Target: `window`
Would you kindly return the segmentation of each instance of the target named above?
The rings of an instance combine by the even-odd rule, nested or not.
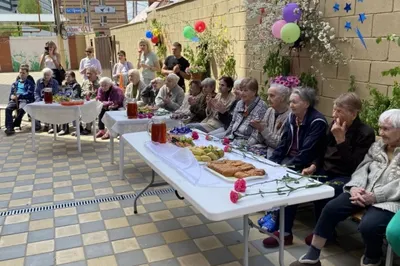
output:
[[[101,19],[100,24],[103,25],[107,24],[107,16],[101,16]]]
[[[89,22],[88,16],[84,16],[84,20],[85,24],[88,24]]]

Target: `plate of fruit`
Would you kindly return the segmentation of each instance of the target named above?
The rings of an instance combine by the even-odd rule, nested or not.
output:
[[[195,145],[192,138],[191,137],[179,136],[171,136],[170,134],[169,138],[169,142],[170,142],[175,145],[182,148],[195,146]]]
[[[210,145],[208,146],[203,146],[189,147],[189,149],[193,154],[196,159],[200,164],[204,164],[209,162],[218,160],[224,157],[224,155],[225,155],[223,150],[217,147]]]

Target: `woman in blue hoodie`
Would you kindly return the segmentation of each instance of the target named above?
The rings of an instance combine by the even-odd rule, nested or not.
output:
[[[297,88],[293,90],[290,99],[290,105],[291,113],[286,121],[280,143],[269,159],[277,163],[286,165],[296,170],[301,170],[308,167],[319,157],[324,156],[326,134],[328,126],[325,116],[314,108],[316,100],[316,94],[313,88]],[[285,208],[285,244],[290,244],[293,240],[292,229],[297,209],[297,205],[293,205]],[[266,228],[270,229],[275,226],[279,212],[271,212],[272,218],[267,216],[261,219],[264,219],[258,223],[269,223],[272,219],[274,225],[269,224]],[[276,240],[270,237],[263,241],[264,247],[270,248],[275,246]],[[274,235],[279,236],[279,232],[275,230]]]

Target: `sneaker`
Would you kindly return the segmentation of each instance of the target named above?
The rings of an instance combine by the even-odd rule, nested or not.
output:
[[[364,254],[361,258],[360,262],[360,266],[380,266],[381,264],[381,259],[370,259],[366,257],[365,256]]]
[[[49,127],[50,126],[46,125],[43,127],[43,131],[49,131]]]
[[[96,134],[96,138],[101,138],[105,135],[105,131],[103,130],[98,130],[100,131]]]
[[[265,248],[274,248],[279,247],[279,241],[272,237],[270,237],[263,240],[263,244]],[[293,243],[293,235],[289,235],[284,237],[284,244],[285,246],[294,244]],[[278,239],[280,235],[281,234],[277,231],[276,231],[273,233]]]
[[[61,130],[58,134],[58,136],[61,136],[69,134],[69,133],[63,130]]]
[[[291,263],[289,266],[321,266],[321,263],[319,259],[315,260],[304,259],[305,255],[304,255],[300,257],[299,260],[296,261]]]
[[[54,129],[50,129],[49,131],[48,129],[48,134],[53,134],[54,133]]]
[[[14,129],[7,129],[6,128],[5,133],[7,136],[11,136],[11,135],[15,134],[15,133]]]

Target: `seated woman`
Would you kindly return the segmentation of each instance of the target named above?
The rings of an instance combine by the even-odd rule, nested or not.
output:
[[[328,182],[335,188],[335,198],[343,192],[343,185],[350,181],[351,176],[361,162],[370,147],[375,140],[375,135],[373,129],[365,124],[359,119],[358,114],[362,107],[361,99],[354,93],[345,93],[335,99],[332,113],[333,121],[327,134],[326,141],[323,155],[315,158],[311,165],[301,171],[305,175],[310,175],[314,174],[327,176],[320,181],[324,182]],[[289,215],[286,217],[285,230],[289,234],[285,236],[285,244],[289,245],[293,243],[292,229],[295,217],[294,213],[296,206],[289,206],[288,211]],[[314,213],[317,221],[323,208],[331,199],[314,201]],[[279,246],[278,242],[273,238],[269,237],[263,241],[265,247],[270,248]],[[312,233],[305,240],[306,244],[310,245],[312,238]],[[275,235],[280,235],[276,231]]]
[[[201,83],[200,81],[191,81],[189,85],[190,89],[189,90],[189,94],[185,96],[182,106],[178,110],[173,113],[172,118],[182,120],[187,123],[194,122],[198,122],[202,121],[205,117],[205,110],[206,106],[204,101],[202,101],[202,95],[203,97]]]
[[[256,129],[250,125],[251,121],[257,120],[261,120],[264,116],[267,109],[265,102],[258,96],[258,90],[259,88],[257,80],[253,78],[245,78],[241,83],[241,100],[237,104],[233,113],[232,121],[229,127],[226,132],[226,137],[232,140],[235,145],[242,145],[244,144],[249,146],[254,144],[261,143],[262,137]]]
[[[392,249],[399,257],[400,255],[400,212],[397,212],[388,225],[386,231],[386,238]]]
[[[81,98],[81,88],[80,84],[76,81],[76,77],[74,72],[72,71],[67,71],[66,74],[66,80],[65,85],[62,89],[62,91],[61,91],[63,95],[72,99],[77,99]],[[62,125],[62,129],[61,130],[58,134],[60,136],[64,135],[69,134],[69,125],[68,123]]]
[[[250,124],[259,131],[263,138],[263,142],[262,145],[255,145],[251,148],[255,151],[263,154],[270,157],[280,142],[286,120],[290,113],[289,106],[289,99],[291,92],[290,88],[280,84],[272,83],[269,88],[267,92],[268,97],[267,99],[269,108],[267,110],[264,117],[261,121],[254,121]]]
[[[42,71],[42,78],[38,79],[36,83],[35,94],[35,101],[38,102],[43,100],[44,96],[44,88],[51,88],[54,96],[58,93],[58,81],[54,79],[53,78],[53,71],[49,68],[44,68]],[[36,120],[35,123],[35,127],[36,131],[40,131],[41,127],[40,121]],[[49,129],[49,125],[45,124],[43,131],[49,131],[49,133],[53,133],[53,129]]]
[[[122,107],[124,100],[124,96],[123,92],[120,88],[113,84],[112,80],[108,77],[104,77],[99,80],[100,87],[98,91],[97,100],[103,103],[103,108],[99,115],[98,120],[98,124],[99,130],[97,134],[96,133],[96,138],[109,139],[109,132],[105,130],[105,126],[102,120],[104,114],[108,111],[115,111]]]
[[[379,119],[379,133],[382,138],[372,145],[361,163],[351,177],[351,181],[344,185],[344,192],[336,198],[332,200],[325,206],[314,230],[314,235],[310,246],[308,252],[290,266],[310,265],[322,265],[319,259],[321,251],[327,240],[331,237],[338,223],[346,219],[353,214],[365,210],[365,213],[359,225],[359,230],[365,245],[365,250],[360,263],[361,266],[378,266],[381,262],[383,238],[385,234],[386,228],[393,217],[400,209],[400,177],[398,169],[400,162],[399,150],[400,144],[400,109],[393,109],[383,112]]]
[[[179,109],[183,102],[184,98],[184,92],[182,88],[178,85],[179,78],[176,74],[171,74],[167,75],[165,85],[160,89],[158,94],[155,100],[156,105],[160,108],[163,108],[171,112],[174,112]]]
[[[144,103],[149,106],[154,106],[155,102],[155,99],[160,89],[164,84],[164,80],[162,78],[158,77],[151,81],[149,85],[148,84],[144,90],[143,90],[141,94],[141,98]]]
[[[127,86],[125,90],[125,101],[131,101],[129,100],[135,99],[140,102],[142,92],[145,88],[146,86],[142,80],[141,79],[141,75],[138,69],[132,69],[128,71],[128,75],[129,83]],[[142,103],[138,103],[140,106],[144,104]]]
[[[232,91],[235,97],[234,101],[229,108],[230,109],[222,108],[218,111],[218,120],[223,123],[223,127],[221,127],[208,133],[210,135],[218,138],[222,138],[226,135],[226,131],[230,125],[231,121],[232,121],[233,113],[237,103],[241,100],[241,91],[240,87],[241,81],[244,79],[239,79],[234,82],[234,83]]]
[[[235,100],[235,96],[232,92],[232,88],[234,83],[233,78],[222,76],[219,81],[219,89],[220,93],[215,96],[215,87],[216,81],[210,78],[207,78],[202,81],[203,89],[203,101],[205,101],[207,107],[206,110],[206,118],[200,123],[193,123],[188,125],[189,127],[197,129],[207,133],[211,132],[224,126],[222,122],[218,118],[218,112],[222,110],[229,110],[232,104]]]

